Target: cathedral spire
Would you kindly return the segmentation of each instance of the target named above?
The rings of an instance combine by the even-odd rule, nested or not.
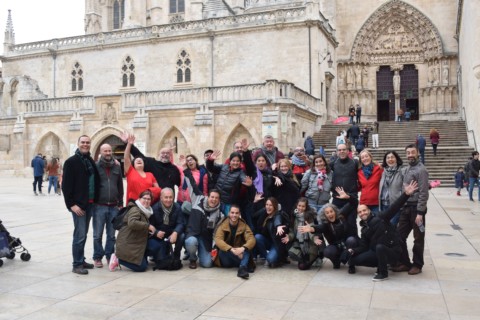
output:
[[[14,45],[15,43],[15,36],[12,19],[11,16],[11,11],[9,8],[8,12],[7,25],[6,25],[4,41],[4,45]]]

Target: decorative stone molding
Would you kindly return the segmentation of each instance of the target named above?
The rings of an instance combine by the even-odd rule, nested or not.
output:
[[[78,111],[74,111],[71,119],[69,125],[69,131],[79,131],[82,129],[83,125],[83,117],[80,116],[80,112]]]
[[[143,107],[139,107],[141,108],[138,108],[137,112],[134,117],[132,127],[135,128],[146,128],[148,124],[148,118],[149,120],[148,113],[145,112],[145,108]]]
[[[15,133],[24,133],[26,122],[24,118],[23,112],[22,114],[17,115],[17,119],[14,126],[13,131]]]
[[[422,62],[427,59],[443,56],[443,47],[439,32],[430,20],[422,13],[411,5],[399,0],[391,0],[379,8],[369,17],[360,30],[357,35],[352,48],[351,60],[357,62],[375,64],[387,64],[400,63],[404,64],[418,62]]]
[[[210,110],[209,111],[208,105],[203,105],[196,111],[195,116],[194,125],[197,126],[211,126],[213,123],[214,116],[214,112]]]

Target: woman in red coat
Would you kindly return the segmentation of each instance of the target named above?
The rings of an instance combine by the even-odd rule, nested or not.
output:
[[[372,154],[367,150],[363,150],[360,154],[360,159],[361,163],[358,172],[358,178],[359,190],[361,193],[360,200],[360,204],[366,205],[374,215],[379,209],[379,190],[381,177],[383,172],[383,168],[373,161]]]
[[[432,145],[434,156],[436,156],[437,152],[437,145],[438,147],[440,137],[438,131],[434,128],[433,127],[430,131],[430,140]]]

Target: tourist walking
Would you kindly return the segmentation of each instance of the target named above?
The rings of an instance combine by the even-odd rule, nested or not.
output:
[[[478,151],[473,151],[472,154],[473,159],[469,162],[467,168],[468,166],[469,186],[469,200],[474,202],[473,197],[473,190],[476,184],[478,188],[478,199],[480,202],[480,185],[479,176],[480,166],[479,155]]]
[[[437,149],[439,142],[440,139],[439,132],[434,128],[433,127],[430,131],[430,140],[432,145],[434,157],[435,156],[437,155]]]
[[[32,159],[31,163],[31,167],[33,168],[34,181],[33,182],[33,191],[35,195],[39,195],[37,194],[43,195],[42,190],[43,175],[45,170],[45,166],[41,153],[39,153],[36,157]],[[38,194],[37,191],[37,186],[38,188]]]

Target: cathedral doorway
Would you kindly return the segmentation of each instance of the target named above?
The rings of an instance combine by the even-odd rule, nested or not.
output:
[[[377,121],[395,121],[395,99],[393,87],[393,77],[394,73],[389,66],[381,66],[378,71],[376,76],[377,90]]]
[[[404,65],[402,70],[400,72],[400,77],[401,81],[400,88],[400,107],[405,111],[410,111],[411,115],[411,120],[419,120],[419,105],[418,94],[419,90],[418,79],[418,70],[416,70],[415,65],[411,64],[409,65]]]
[[[98,147],[96,151],[95,149],[94,155],[95,155],[94,159],[99,159],[100,155],[100,147],[104,144],[106,143],[111,145],[112,149],[113,156],[119,163],[120,161],[122,174],[124,177],[125,175],[123,171],[124,155],[125,145],[121,139],[115,135],[111,135],[107,137],[98,145]]]

